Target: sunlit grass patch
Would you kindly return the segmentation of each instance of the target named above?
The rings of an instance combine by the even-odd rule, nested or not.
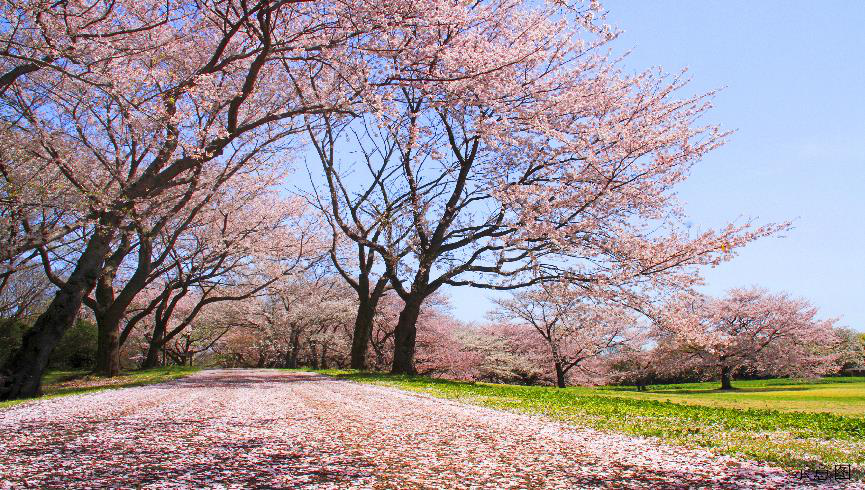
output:
[[[683,404],[745,409],[762,409],[795,412],[824,412],[838,415],[865,416],[865,378],[851,377],[847,378],[828,378],[812,381],[783,379],[738,381],[734,385],[736,389],[732,391],[719,391],[716,383],[693,383],[677,385],[657,385],[648,387],[647,391],[643,392],[621,387],[604,387],[596,389],[608,395],[639,399],[665,401]]]

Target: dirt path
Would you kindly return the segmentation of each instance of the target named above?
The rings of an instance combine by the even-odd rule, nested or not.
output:
[[[207,371],[169,383],[38,401],[0,411],[0,488],[138,487],[165,488],[708,488],[792,488],[800,481],[774,469],[698,451],[656,444],[644,439],[565,426],[539,418],[513,414],[305,373],[258,370]]]

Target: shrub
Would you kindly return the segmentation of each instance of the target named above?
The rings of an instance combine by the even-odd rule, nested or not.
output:
[[[97,345],[97,326],[91,321],[79,319],[64,335],[54,350],[49,361],[49,369],[92,369],[95,365]]]
[[[16,349],[20,348],[22,336],[28,327],[27,323],[19,319],[2,319],[0,322],[0,365],[3,365]]]

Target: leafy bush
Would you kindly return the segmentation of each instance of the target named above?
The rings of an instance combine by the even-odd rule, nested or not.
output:
[[[25,322],[17,319],[4,319],[0,321],[0,365],[4,364],[14,351],[20,347],[22,337],[28,326]]]
[[[92,369],[95,365],[97,345],[97,326],[91,321],[80,319],[65,334],[54,350],[49,363],[49,369]]]

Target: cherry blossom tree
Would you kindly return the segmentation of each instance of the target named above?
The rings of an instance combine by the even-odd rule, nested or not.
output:
[[[303,364],[315,368],[326,367],[332,363],[342,367],[348,364],[351,330],[350,326],[356,307],[347,285],[332,276],[307,274],[293,277],[287,281],[270,286],[262,294],[239,303],[247,327],[232,333],[228,343],[221,347],[223,354],[246,366],[295,368]]]
[[[38,394],[41,374],[51,350],[77,314],[83,300],[99,279],[109,249],[129,224],[179,208],[206,176],[268,158],[294,130],[293,120],[300,115],[341,108],[346,90],[335,96],[330,89],[338,85],[335,73],[315,73],[316,90],[307,92],[312,75],[330,45],[341,46],[353,31],[333,27],[317,6],[289,1],[252,3],[124,2],[95,6],[79,2],[57,4],[25,1],[4,6],[4,45],[15,47],[2,53],[4,105],[8,136],[18,140],[29,160],[62,175],[61,187],[77,196],[75,210],[87,232],[76,259],[52,302],[29,331],[21,348],[3,368],[2,399]]]
[[[509,323],[484,325],[467,325],[453,333],[460,345],[460,350],[466,358],[462,362],[472,364],[470,369],[463,369],[471,374],[469,380],[496,383],[521,384],[531,385],[547,381],[549,377],[548,358],[545,346],[537,342],[537,336],[527,335],[524,327]]]
[[[818,320],[817,309],[805,300],[794,298],[785,293],[775,294],[756,288],[731,290],[725,298],[717,299],[704,296],[689,296],[668,307],[667,312],[661,321],[664,329],[673,334],[669,348],[676,353],[675,364],[670,369],[694,371],[721,377],[721,389],[732,389],[731,381],[735,373],[742,372],[767,375],[814,376],[836,371],[840,357],[835,348],[840,340],[834,330],[834,320]]]
[[[122,232],[137,222],[176,211],[208,175],[270,159],[290,150],[291,136],[299,129],[298,117],[324,113],[353,112],[358,98],[374,100],[375,87],[411,82],[411,65],[439,54],[422,51],[425,31],[438,31],[448,19],[470,8],[441,1],[421,4],[384,2],[307,2],[288,0],[253,2],[113,2],[97,6],[79,2],[49,3],[26,0],[4,4],[2,30],[5,49],[0,54],[0,89],[3,95],[3,145],[25,155],[13,161],[34,163],[49,175],[59,175],[59,187],[74,198],[63,204],[74,211],[67,221],[34,233],[10,246],[10,256],[77,228],[86,231],[57,295],[33,328],[15,358],[3,368],[3,398],[37,394],[47,354],[77,313],[85,296],[96,286],[113,243],[123,242]],[[413,56],[404,58],[406,71],[382,61],[395,46]]]
[[[177,239],[171,251],[171,266],[159,277],[158,292],[148,305],[135,316],[139,318],[153,312],[153,328],[149,352],[144,362],[144,367],[151,367],[157,362],[158,354],[165,344],[192,324],[200,311],[210,304],[245,300],[314,265],[322,256],[322,248],[315,230],[315,222],[307,219],[304,208],[297,199],[282,199],[272,193],[263,194],[240,192],[229,194],[214,202],[199,215],[199,220]]]
[[[238,167],[285,149],[286,138],[295,132],[297,116],[350,110],[357,95],[376,95],[369,87],[412,82],[412,64],[440,55],[422,50],[425,31],[438,32],[441,22],[472,8],[436,1],[417,6],[382,2],[316,3],[291,0],[256,2],[113,2],[97,5],[79,2],[50,3],[25,0],[4,4],[1,32],[4,48],[0,54],[0,89],[3,99],[3,148],[15,150],[14,168],[5,168],[8,182],[20,181],[15,171],[30,165],[60,179],[46,182],[49,196],[57,187],[72,198],[57,208],[73,215],[63,222],[25,232],[29,236],[9,245],[8,257],[75,229],[85,230],[71,267],[56,296],[29,333],[17,355],[3,369],[3,398],[37,394],[47,355],[78,312],[84,297],[95,287],[112,244],[123,240],[121,231],[139,220],[177,208],[213,168]],[[381,57],[397,44],[406,53],[395,71]]]
[[[243,327],[246,320],[239,313],[234,303],[223,302],[212,304],[202,310],[188,326],[188,327],[170,341],[164,344],[163,351],[175,364],[192,366],[196,357],[212,353],[215,347],[231,330]]]
[[[5,316],[38,313],[34,303],[38,297],[39,308],[44,306],[46,295],[53,288],[50,278],[41,274],[39,245],[44,253],[51,253],[59,257],[54,267],[64,274],[69,264],[64,260],[70,250],[69,243],[78,241],[80,237],[72,233],[79,230],[79,223],[74,213],[70,213],[72,197],[56,184],[62,176],[27,156],[21,147],[21,143],[10,134],[8,126],[0,126],[0,205],[0,295],[4,298],[0,307]]]
[[[62,246],[58,241],[76,229],[75,219],[62,207],[62,197],[48,194],[45,189],[60,176],[46,172],[21,155],[17,148],[11,146],[14,142],[3,140],[3,130],[0,129],[0,180],[0,243],[0,292],[10,281],[11,277],[20,271],[29,271],[28,276],[39,266],[39,253],[33,246],[38,243],[45,247],[49,244],[53,247]]]
[[[865,366],[865,333],[858,332],[848,327],[839,327],[834,330],[839,340],[837,351],[840,357],[838,361],[841,366],[841,371],[859,368]]]
[[[533,5],[500,4],[493,20],[468,15],[460,30],[445,30],[427,39],[427,49],[449,53],[427,66],[413,66],[412,76],[425,81],[381,89],[380,104],[372,115],[353,118],[323,118],[323,130],[310,133],[322,166],[330,216],[345,236],[379,254],[392,287],[405,304],[396,329],[392,373],[413,373],[418,318],[425,299],[446,285],[510,290],[564,277],[600,296],[618,296],[630,303],[646,302],[650,290],[687,288],[699,282],[697,266],[717,264],[731,257],[737,247],[784,227],[738,225],[690,236],[682,225],[682,215],[672,191],[696,161],[723,142],[724,132],[696,122],[709,106],[707,96],[679,99],[674,96],[685,82],[653,71],[626,77],[603,52],[603,45],[615,36],[593,9],[570,11],[557,4]],[[346,140],[363,149],[354,156],[340,145]],[[370,239],[370,230],[384,228],[376,240]]]
[[[259,239],[268,245],[270,262],[277,253],[289,255],[302,246],[304,229],[298,220],[303,208],[297,200],[287,201],[279,198],[277,186],[285,175],[268,166],[249,165],[240,172],[210,176],[194,197],[186,202],[183,208],[163,216],[156,222],[136,222],[135,236],[137,243],[131,241],[128,234],[122,236],[106,259],[93,296],[84,298],[84,303],[94,311],[99,329],[100,348],[97,355],[97,371],[104,375],[116,375],[119,369],[119,348],[123,335],[120,330],[120,323],[135,296],[155,281],[162,281],[176,270],[180,262],[193,260],[187,244],[191,236],[199,236],[199,245],[203,246],[201,229],[223,229],[222,235],[213,234],[212,239],[221,244],[222,255],[252,253],[251,240]],[[294,241],[287,240],[287,236],[294,234]],[[285,247],[281,253],[276,247]]]
[[[607,357],[641,335],[635,316],[626,312],[623,308],[611,307],[588,300],[580,291],[561,283],[546,283],[540,287],[518,292],[510,298],[497,301],[497,309],[492,316],[497,321],[517,321],[533,329],[535,334],[540,336],[546,345],[549,357],[555,369],[557,387],[566,387],[568,374],[573,370],[591,370],[588,365],[602,357]]]
[[[375,317],[381,300],[389,290],[387,276],[375,268],[380,262],[377,252],[361,242],[347,243],[329,211],[328,205],[322,202],[321,196],[315,196],[314,202],[325,217],[331,229],[331,243],[329,254],[333,266],[336,271],[354,291],[357,297],[357,308],[352,336],[351,355],[350,365],[352,369],[364,369],[368,368],[367,357],[374,328]],[[364,241],[378,242],[383,230],[382,227],[374,225],[359,230]],[[349,204],[354,215],[361,219],[359,209],[364,200],[359,198],[358,202]]]

